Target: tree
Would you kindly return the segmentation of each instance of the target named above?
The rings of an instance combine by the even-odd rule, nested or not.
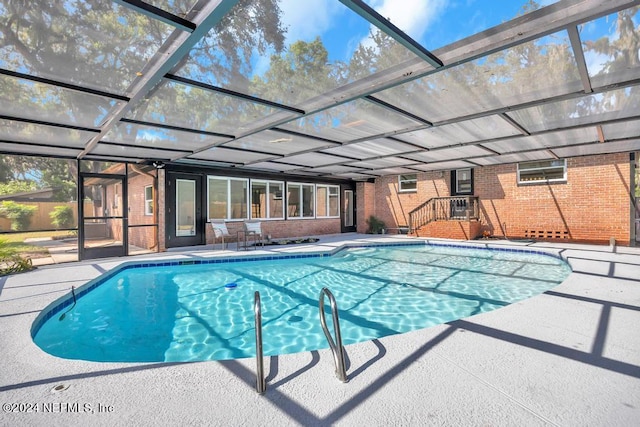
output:
[[[602,65],[595,75],[591,76],[592,80],[603,85],[614,83],[629,78],[635,77],[640,67],[640,25],[636,26],[634,22],[640,10],[640,5],[632,8],[619,11],[613,24],[614,28],[611,35],[606,35],[594,41],[587,41],[583,43],[585,52],[593,52],[608,58]],[[632,86],[626,89],[610,91],[603,94],[603,98],[599,102],[593,101],[592,105],[586,106],[591,109],[598,108],[598,112],[619,112],[611,118],[616,118],[620,116],[619,111],[625,111],[634,114],[640,109],[640,87]]]
[[[0,155],[0,170],[6,168],[12,171],[11,176],[4,180],[0,179],[0,185],[4,185],[5,194],[13,194],[25,191],[32,191],[48,187],[53,188],[53,201],[68,201],[77,199],[77,171],[75,160],[70,160],[30,156]]]
[[[24,181],[16,180],[11,180],[4,182],[0,182],[0,195],[10,195],[18,193],[28,192],[33,191],[37,189],[36,182],[29,180],[22,180]]]
[[[261,97],[288,105],[296,105],[337,87],[344,83],[344,79],[338,71],[343,68],[340,62],[330,63],[328,51],[318,36],[313,42],[306,42],[301,40],[291,44],[285,55],[272,55],[270,61],[270,68],[261,76],[254,76],[250,90],[254,93],[258,93]]]
[[[25,0],[6,0],[0,7],[0,56],[4,59],[4,68],[129,96],[129,88],[145,65],[172,33],[172,27],[114,2],[64,0],[60,1],[41,2],[34,8]],[[252,55],[282,51],[284,41],[284,31],[280,22],[280,10],[277,0],[240,0],[212,31],[203,37],[183,61],[177,73],[183,76],[220,86],[235,85],[234,89],[242,91],[248,87],[252,71]],[[30,113],[39,120],[89,127],[97,127],[112,108],[109,100],[41,84],[24,84],[16,79],[0,78],[0,88],[5,98],[19,109]],[[159,110],[153,112],[156,118],[166,110],[201,111],[205,120],[202,129],[215,130],[217,122],[230,116],[229,122],[235,122],[237,117],[251,116],[252,112],[228,100],[219,110],[217,116],[210,119],[212,107],[209,95],[193,99],[180,90],[173,94],[154,102],[168,105],[155,105]],[[188,14],[193,6],[193,0],[176,0],[171,2],[171,10]],[[148,118],[147,111],[151,108],[143,103],[134,112],[135,118]],[[136,141],[138,130],[135,126],[122,136],[126,142]],[[157,89],[169,83],[163,82]]]

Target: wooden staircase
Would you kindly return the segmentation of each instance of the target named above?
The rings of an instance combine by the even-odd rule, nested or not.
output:
[[[414,236],[423,237],[449,238],[453,239],[468,240],[474,239],[481,234],[481,224],[479,220],[479,199],[475,196],[455,196],[453,197],[442,197],[432,198],[423,203],[409,213],[409,233]]]

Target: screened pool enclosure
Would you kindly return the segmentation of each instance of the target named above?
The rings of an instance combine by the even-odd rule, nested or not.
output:
[[[392,16],[388,2],[369,0],[331,0],[311,2],[276,0],[200,0],[34,1],[0,0],[0,153],[11,155],[148,165],[177,164],[227,168],[231,171],[264,172],[360,181],[385,176],[533,161],[550,161],[570,157],[640,150],[640,1],[563,0],[556,2],[520,2],[508,21],[492,12],[494,2],[475,2],[470,6],[483,24],[443,19],[457,11],[445,2],[427,2],[421,27]],[[111,179],[99,174],[86,179]]]

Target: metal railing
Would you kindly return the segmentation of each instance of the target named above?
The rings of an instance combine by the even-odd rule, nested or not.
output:
[[[434,221],[443,220],[475,220],[479,219],[479,200],[477,196],[456,196],[452,197],[443,197],[431,198],[417,207],[409,213],[409,232],[414,232],[418,229]]]
[[[334,361],[336,368],[336,375],[339,380],[344,383],[348,382],[345,365],[345,352],[342,344],[342,340],[340,330],[337,304],[332,293],[326,287],[321,290],[319,300],[319,310],[321,325],[333,354]],[[333,339],[328,329],[324,311],[324,300],[326,295],[329,298],[332,314],[333,323],[335,331],[335,342]]]
[[[256,347],[257,376],[256,387],[256,391],[260,394],[264,394],[266,387],[266,382],[264,377],[263,360],[262,324],[260,295],[257,290],[254,295],[254,305],[255,325]]]

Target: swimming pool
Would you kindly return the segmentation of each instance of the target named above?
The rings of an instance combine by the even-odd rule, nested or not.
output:
[[[68,299],[54,303],[37,318],[32,329],[33,341],[45,351],[58,357],[96,361],[143,362],[221,360],[255,356],[253,298],[255,290],[261,293],[264,352],[265,356],[313,350],[328,347],[319,322],[318,305],[320,290],[328,286],[338,303],[344,345],[424,328],[489,311],[541,293],[560,284],[570,273],[570,267],[560,258],[542,253],[428,244],[346,247],[330,256],[319,254],[228,260],[217,259],[198,263],[164,262],[126,265],[85,285],[77,291],[77,304]]]

